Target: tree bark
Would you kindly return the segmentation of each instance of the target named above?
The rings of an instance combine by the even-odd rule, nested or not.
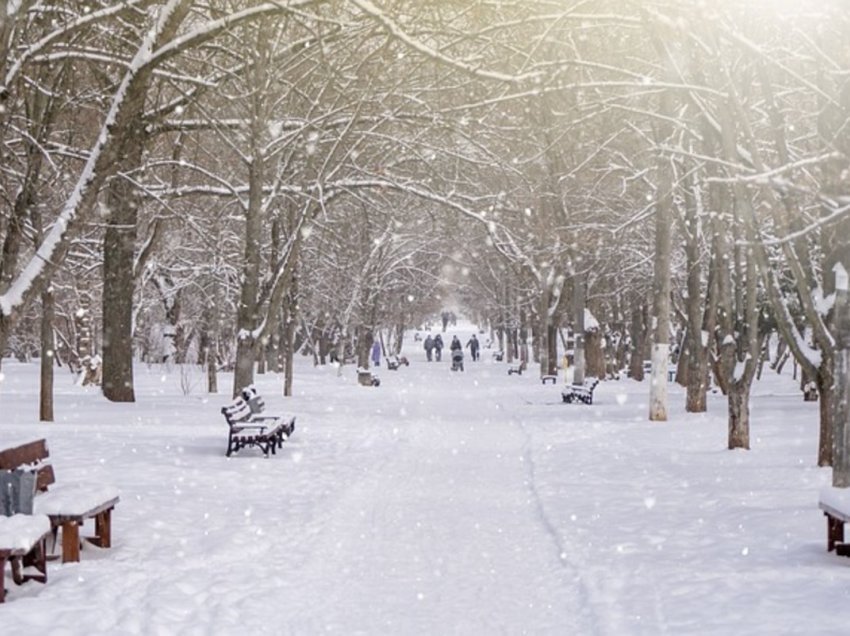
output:
[[[750,449],[749,428],[749,409],[750,383],[734,382],[730,384],[728,396],[728,446],[730,450],[738,448]]]
[[[109,184],[106,200],[109,211],[104,239],[103,283],[102,310],[103,394],[109,400],[115,402],[134,402],[133,349],[133,300],[135,285],[134,264],[138,211],[138,197],[131,183],[117,175]],[[137,139],[132,160],[125,164],[126,168],[138,166],[141,159],[141,139]]]
[[[40,421],[49,422],[54,422],[54,398],[53,394],[54,378],[54,367],[55,345],[54,330],[55,302],[52,290],[48,289],[41,294],[42,304],[41,336],[40,375]]]
[[[673,187],[672,168],[664,154],[659,153],[656,170],[658,177],[655,216],[655,238],[653,288],[653,328],[652,366],[649,403],[649,420],[654,421],[667,421],[667,370],[669,359],[670,305],[671,278],[670,271],[672,243],[671,227],[672,215],[672,191]],[[662,115],[669,116],[672,110],[672,97],[669,91],[662,91],[660,99],[660,111]],[[658,144],[665,143],[670,134],[670,124],[666,121],[660,125],[658,133]]]
[[[845,488],[850,487],[850,282],[848,278],[850,271],[850,254],[846,254],[833,267],[836,297],[834,308],[834,320],[836,339],[835,367],[831,406],[833,411],[832,460],[833,471],[831,484],[835,487]]]
[[[584,275],[578,274],[574,277],[573,299],[574,325],[574,367],[573,384],[578,385],[583,385],[585,380],[586,365],[585,358],[585,321],[586,299],[586,279]]]

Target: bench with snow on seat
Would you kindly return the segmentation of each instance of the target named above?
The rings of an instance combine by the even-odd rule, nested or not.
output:
[[[586,381],[581,385],[571,385],[565,388],[562,392],[562,399],[564,403],[581,403],[589,405],[593,403],[593,393],[599,382],[599,378],[595,378],[591,381]]]
[[[819,506],[827,520],[827,552],[835,551],[838,556],[850,556],[850,543],[845,543],[844,524],[850,520],[850,488],[825,487],[820,491],[819,500]]]
[[[295,417],[288,419],[282,416],[265,414],[265,401],[252,384],[244,388],[235,400],[221,410],[229,426],[229,433],[226,457],[248,446],[258,447],[267,458],[269,453],[274,454],[293,433],[295,426]]]
[[[12,578],[15,584],[20,585],[29,580],[47,583],[46,548],[47,539],[51,534],[51,520],[45,515],[34,515],[19,513],[10,516],[0,515],[0,603],[4,603],[6,592],[4,583],[6,563],[11,562]]]
[[[409,362],[407,358],[403,356],[399,357],[394,355],[387,357],[386,362],[388,370],[398,370],[400,366],[409,366]]]
[[[555,384],[557,380],[557,376],[555,375],[544,375],[542,376],[541,377],[541,381],[544,385],[548,383]]]
[[[372,373],[368,368],[358,367],[357,372],[358,383],[362,386],[367,386],[376,387],[380,386],[380,379],[377,374]]]
[[[522,373],[526,368],[526,364],[524,361],[517,364],[509,366],[507,371],[508,375],[514,375],[512,374],[522,375]]]
[[[33,504],[33,516],[46,515],[49,519],[55,547],[60,528],[62,532],[62,562],[76,562],[80,560],[80,550],[81,542],[80,529],[88,519],[94,520],[94,534],[83,539],[102,548],[111,548],[111,512],[119,501],[119,493],[114,487],[98,484],[60,484],[47,491],[56,481],[52,465],[46,462],[49,452],[46,440],[42,439],[0,451],[0,470],[13,471],[17,469],[29,470],[34,474],[36,493]]]

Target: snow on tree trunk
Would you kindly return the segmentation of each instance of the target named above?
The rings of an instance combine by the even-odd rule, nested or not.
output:
[[[832,486],[843,488],[850,487],[850,296],[848,276],[848,267],[850,267],[850,258],[845,258],[844,262],[838,261],[833,268],[835,279],[835,299],[834,314],[836,342],[836,348],[833,391],[831,406],[833,410],[833,464]]]
[[[669,343],[653,343],[651,357],[652,367],[650,378],[650,391],[649,420],[654,421],[667,421],[667,391],[668,387],[667,374],[669,355]]]

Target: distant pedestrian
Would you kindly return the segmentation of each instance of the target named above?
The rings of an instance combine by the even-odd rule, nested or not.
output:
[[[441,361],[441,352],[444,346],[444,344],[441,335],[438,333],[435,337],[433,342],[435,358],[436,361]]]
[[[466,347],[470,349],[471,356],[473,361],[478,361],[479,355],[480,344],[475,334],[474,333],[466,344]]]
[[[428,334],[424,340],[423,347],[426,353],[427,361],[432,361],[432,350],[434,349],[435,343],[430,334]]]
[[[375,341],[372,346],[371,354],[371,358],[374,366],[380,366],[381,352],[381,346],[379,341]]]

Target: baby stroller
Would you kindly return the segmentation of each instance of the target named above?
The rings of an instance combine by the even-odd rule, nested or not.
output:
[[[464,371],[463,360],[464,356],[463,351],[459,349],[452,350],[452,362],[451,371]]]

